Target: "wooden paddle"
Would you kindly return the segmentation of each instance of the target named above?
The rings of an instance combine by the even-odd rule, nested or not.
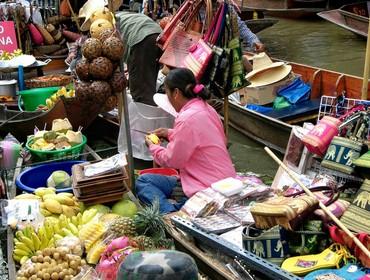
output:
[[[369,259],[370,257],[370,252],[353,233],[331,212],[323,203],[319,201],[319,205],[322,210],[351,238],[362,251],[366,254]],[[316,198],[314,195],[300,180],[279,158],[267,147],[264,147],[265,151],[274,159],[276,163],[278,163],[297,184],[304,190],[306,194],[312,197]]]

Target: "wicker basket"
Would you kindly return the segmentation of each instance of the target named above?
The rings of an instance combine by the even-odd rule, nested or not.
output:
[[[60,74],[58,75],[49,75],[30,79],[26,80],[25,83],[27,88],[37,88],[48,87],[61,86],[65,86],[72,82],[72,76],[69,76]]]

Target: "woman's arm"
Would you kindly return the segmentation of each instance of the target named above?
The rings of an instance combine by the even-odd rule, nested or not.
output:
[[[194,134],[193,130],[190,126],[185,123],[178,123],[174,129],[169,134],[170,141],[165,149],[159,145],[150,144],[149,149],[154,158],[154,161],[160,165],[163,166],[179,169],[183,168],[188,161],[199,144],[198,137]]]

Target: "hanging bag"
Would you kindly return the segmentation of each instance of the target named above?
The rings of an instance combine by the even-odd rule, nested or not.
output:
[[[189,49],[189,54],[185,58],[183,62],[183,66],[191,70],[195,76],[196,80],[199,82],[203,75],[212,57],[213,52],[211,46],[213,46],[218,38],[221,29],[223,18],[225,6],[224,4],[221,4],[218,9],[216,14],[204,38],[199,40],[198,42]]]
[[[159,62],[170,67],[175,68],[183,67],[183,62],[185,58],[189,53],[189,49],[198,42],[202,34],[189,30],[203,4],[206,8],[206,23],[209,17],[210,18],[209,14],[212,10],[211,0],[206,0],[206,3],[203,0],[194,2],[189,5],[190,1],[186,1],[183,5],[185,9],[180,8],[179,13],[181,13],[179,17],[175,16],[159,36],[156,43],[165,51],[160,58]]]

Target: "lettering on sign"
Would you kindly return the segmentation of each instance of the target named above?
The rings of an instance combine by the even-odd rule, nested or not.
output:
[[[0,53],[4,52],[2,51],[12,52],[16,50],[18,48],[17,43],[15,30],[14,23],[13,21],[0,21]]]

